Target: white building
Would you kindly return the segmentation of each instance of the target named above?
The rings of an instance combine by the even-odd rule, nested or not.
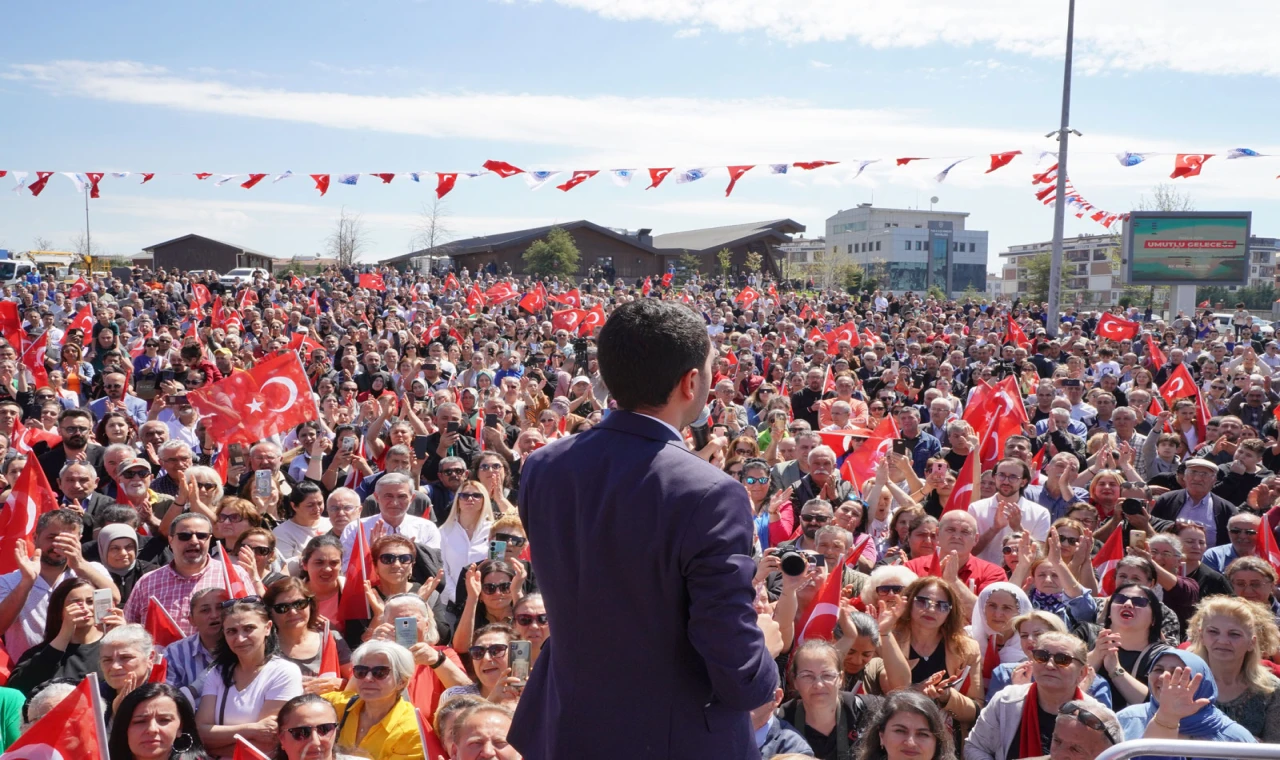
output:
[[[922,292],[933,286],[939,287],[951,297],[958,297],[968,288],[981,293],[986,292],[988,232],[964,229],[968,212],[957,212],[875,208],[870,204],[861,204],[854,208],[840,211],[826,221],[826,246],[831,255],[848,258],[866,269],[868,275],[887,284],[889,289],[897,293],[908,291]]]
[[[792,242],[778,245],[777,250],[786,254],[786,260],[792,264],[805,265],[815,263],[821,260],[821,255],[826,246],[824,238],[807,239],[803,237],[793,238]]]

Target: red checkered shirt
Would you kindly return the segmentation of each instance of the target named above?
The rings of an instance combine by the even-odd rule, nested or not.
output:
[[[211,557],[202,570],[188,577],[181,576],[174,570],[172,562],[141,577],[132,591],[124,611],[128,623],[144,624],[149,599],[154,596],[164,609],[169,612],[186,636],[196,632],[189,619],[190,598],[198,591],[209,587],[226,588],[226,580],[221,562]],[[247,588],[253,589],[251,578],[241,566],[233,565]]]

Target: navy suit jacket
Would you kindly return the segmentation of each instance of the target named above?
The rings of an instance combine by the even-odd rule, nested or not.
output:
[[[779,679],[753,612],[752,520],[749,499],[741,485],[692,453],[668,427],[642,415],[618,410],[589,431],[558,440],[532,454],[524,463],[518,508],[530,541],[534,568],[554,633],[541,653],[520,701],[508,738],[527,760],[603,757],[619,760],[646,758],[759,758],[747,712],[770,700]]]

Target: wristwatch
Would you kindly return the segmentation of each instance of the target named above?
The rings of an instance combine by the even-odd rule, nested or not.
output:
[[[442,666],[446,659],[446,655],[440,650],[436,650],[438,657],[435,663],[431,664],[429,667],[434,670]]]
[[[1115,678],[1128,672],[1122,666],[1118,665],[1110,674],[1111,678]]]

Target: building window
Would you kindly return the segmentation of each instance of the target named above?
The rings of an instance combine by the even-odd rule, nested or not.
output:
[[[976,252],[976,243],[974,242],[970,242],[969,245],[969,252],[972,253]]]
[[[848,244],[848,253],[851,254],[853,253],[853,244]]]
[[[915,243],[915,250],[920,251],[924,250],[924,241],[917,240]]]
[[[912,249],[911,246],[911,241],[907,240],[909,241],[904,241],[905,250],[909,251]]]
[[[881,242],[876,240],[875,245],[875,249],[877,252],[881,250]]]

